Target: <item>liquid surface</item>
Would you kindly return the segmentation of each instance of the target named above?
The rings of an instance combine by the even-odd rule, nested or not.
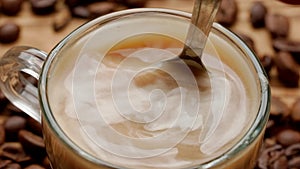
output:
[[[66,134],[80,147],[94,156],[104,161],[120,166],[131,168],[178,168],[189,167],[209,161],[225,152],[237,142],[249,128],[255,117],[253,112],[257,107],[251,107],[255,96],[250,90],[252,83],[244,80],[236,69],[237,65],[227,65],[226,58],[221,61],[218,57],[205,54],[203,57],[210,73],[209,79],[194,75],[186,65],[180,63],[163,65],[157,64],[162,60],[174,57],[180,53],[183,45],[180,41],[167,36],[156,34],[144,34],[127,38],[116,45],[103,56],[95,51],[82,53],[71,73],[63,70],[69,69],[68,65],[57,65],[55,72],[62,75],[50,77],[48,91],[56,91],[49,94],[51,108],[58,123]],[[217,48],[217,51],[224,54],[229,54],[221,50]],[[67,56],[65,61],[69,61],[72,57]],[[234,56],[220,56],[229,58]]]

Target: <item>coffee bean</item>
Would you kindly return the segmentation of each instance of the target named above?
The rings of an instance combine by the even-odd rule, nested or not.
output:
[[[237,19],[238,8],[237,4],[235,0],[222,0],[220,5],[219,10],[216,16],[216,21],[218,22],[224,26],[230,26],[234,24]]]
[[[295,143],[297,144],[293,144],[286,148],[285,152],[286,156],[292,156],[296,155],[300,153],[300,143]]]
[[[277,116],[279,120],[283,118],[285,118],[290,114],[290,110],[286,103],[283,102],[279,97],[273,96],[272,95],[271,101],[271,105],[270,112],[271,118],[277,118]]]
[[[12,116],[10,117],[9,117],[6,121],[4,125],[6,132],[8,132],[15,133],[22,129],[24,129],[26,125],[26,119],[24,117],[18,116]]]
[[[254,2],[251,8],[250,15],[251,23],[254,28],[258,28],[266,26],[265,25],[265,17],[267,13],[267,9],[265,5],[261,1],[258,1]]]
[[[290,30],[290,24],[289,19],[285,16],[278,14],[268,14],[266,15],[266,19],[265,21],[266,27],[271,34],[274,38],[282,37],[284,38],[288,36]]]
[[[276,137],[277,141],[284,146],[288,146],[298,143],[300,143],[300,133],[297,131],[291,129],[288,129],[284,130],[278,133]]]
[[[300,156],[298,156],[293,158],[288,162],[288,166],[293,169],[293,168],[297,169],[300,168]]]
[[[1,152],[0,156],[12,160],[16,162],[21,162],[28,161],[32,160],[30,159],[32,158],[25,154],[23,147],[22,149],[22,145],[18,142],[5,142],[0,148],[1,148]]]
[[[1,2],[0,1],[1,6],[1,10],[4,14],[9,15],[15,15],[19,13],[20,12],[23,1],[24,0],[0,0]]]
[[[3,169],[22,169],[20,165],[16,163],[11,163],[13,164],[9,164]]]
[[[45,169],[45,168],[37,164],[33,164],[31,165],[30,165],[24,168],[25,169]]]
[[[300,122],[300,98],[298,98],[294,103],[292,106],[291,111],[291,117],[294,122]]]
[[[31,8],[34,13],[39,15],[43,15],[51,13],[55,10],[55,6],[57,2],[57,0],[30,0]]]
[[[36,158],[44,158],[44,157],[46,154],[45,149],[45,145],[42,137],[39,136],[32,133],[32,132],[26,130],[23,130],[19,131],[19,140],[23,147],[26,152]]]
[[[5,121],[4,126],[6,134],[6,138],[9,140],[17,140],[18,136],[18,132],[22,129],[24,129],[26,126],[26,119],[24,117],[18,116],[12,116],[10,117]]]
[[[279,51],[283,51],[291,53],[295,60],[299,63],[300,63],[300,41],[292,41],[287,39],[279,38],[274,40],[273,40],[272,44],[274,49],[278,52]]]
[[[12,161],[10,160],[4,160],[0,159],[0,169],[4,169],[7,165],[12,163]]]
[[[14,42],[18,39],[20,32],[20,27],[16,24],[12,22],[7,22],[0,26],[0,42],[3,43],[10,43]]]
[[[288,161],[287,157],[283,156],[280,157],[280,158],[276,160],[272,166],[273,169],[288,169]]]
[[[112,2],[102,1],[104,2],[95,2],[88,5],[87,8],[88,9],[90,13],[90,17],[92,18],[96,18],[103,15],[113,12],[117,5],[116,3]]]
[[[274,61],[277,68],[278,79],[287,87],[298,87],[299,75],[298,66],[294,59],[293,58],[290,53],[284,52],[279,52],[275,58]]]
[[[279,38],[278,39],[274,39],[272,44],[274,49],[277,51],[282,51],[296,53],[300,53],[300,41],[292,41],[287,39]]]
[[[0,145],[1,145],[5,142],[6,138],[5,133],[5,129],[3,125],[1,123],[0,126]]]
[[[53,24],[53,28],[55,32],[58,32],[62,30],[68,25],[71,20],[72,17],[70,12],[69,9],[65,8],[59,11],[55,14],[54,20],[52,26]]]
[[[84,19],[89,18],[90,18],[91,14],[87,7],[85,6],[75,6],[77,7],[73,7],[71,10],[73,16],[76,17],[81,18],[86,18]]]

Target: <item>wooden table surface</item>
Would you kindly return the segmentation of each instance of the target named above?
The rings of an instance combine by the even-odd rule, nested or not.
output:
[[[65,29],[60,32],[53,32],[52,26],[54,14],[43,16],[37,16],[32,13],[29,5],[26,0],[22,7],[22,11],[16,16],[9,17],[2,14],[0,14],[0,25],[7,21],[13,21],[21,26],[21,32],[20,37],[17,42],[10,44],[0,44],[0,56],[2,56],[7,50],[13,46],[22,45],[32,46],[48,52],[64,37],[77,27],[87,21],[86,20],[78,19],[73,19],[69,25]],[[257,0],[237,0],[239,10],[237,23],[230,28],[234,31],[246,34],[252,37],[255,43],[255,46],[258,57],[267,54],[274,56],[274,52],[272,48],[269,33],[264,29],[253,29],[249,20],[249,11],[253,2]],[[293,40],[300,40],[300,6],[295,6],[284,4],[275,0],[262,0],[265,5],[267,6],[270,13],[277,13],[290,17],[291,29],[289,38]],[[182,10],[190,12],[193,4],[193,0],[149,0],[148,7],[158,7]],[[283,88],[276,80],[271,80],[272,88],[272,94],[275,96],[281,96],[289,105],[293,102],[295,97],[300,96],[300,90],[297,88],[291,89]]]

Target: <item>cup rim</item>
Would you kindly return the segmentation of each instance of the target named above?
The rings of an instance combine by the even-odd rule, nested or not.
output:
[[[84,24],[76,29],[68,35],[53,48],[49,54],[43,66],[39,81],[39,87],[38,89],[39,93],[42,117],[44,122],[46,121],[51,129],[60,141],[72,151],[82,158],[97,165],[105,165],[109,167],[115,167],[115,166],[95,157],[82,149],[69,139],[60,127],[51,111],[46,92],[48,72],[54,59],[62,47],[67,44],[69,40],[80,34],[97,24],[110,20],[113,18],[139,13],[156,13],[169,14],[171,15],[189,19],[191,18],[191,14],[187,12],[172,9],[154,8],[136,8],[134,9],[129,9],[108,14],[90,21]],[[261,98],[258,113],[253,124],[243,137],[236,145],[232,147],[222,155],[207,162],[194,167],[197,168],[209,168],[217,166],[223,163],[228,157],[232,157],[245,149],[246,145],[250,145],[260,134],[267,122],[269,116],[270,102],[270,88],[268,83],[267,76],[258,59],[252,50],[247,46],[245,42],[234,33],[217,23],[213,23],[213,29],[223,34],[242,50],[249,58],[255,70],[261,77],[259,75],[259,80],[261,87]]]

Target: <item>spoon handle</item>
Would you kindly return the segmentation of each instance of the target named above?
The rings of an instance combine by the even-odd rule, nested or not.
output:
[[[193,57],[197,57],[202,56],[202,53],[206,43],[206,41],[210,31],[219,7],[221,0],[195,0],[195,2],[192,16],[185,44],[183,52],[184,51],[188,56]]]

